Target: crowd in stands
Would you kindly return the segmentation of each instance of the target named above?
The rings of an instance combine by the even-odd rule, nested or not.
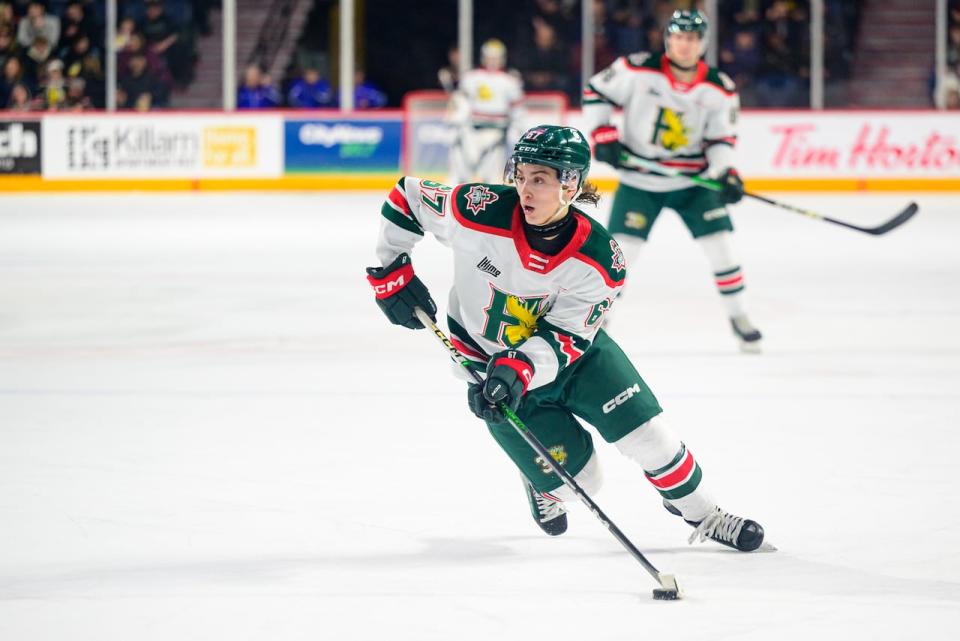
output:
[[[0,0],[0,109],[29,110],[79,110],[105,107],[105,0]],[[718,14],[711,22],[711,38],[717,39],[719,67],[736,81],[743,105],[751,107],[802,107],[809,104],[810,0],[718,0]],[[217,0],[130,0],[120,3],[120,20],[117,31],[118,108],[142,110],[169,107],[172,93],[191,84],[197,59],[196,37],[210,33],[209,10]],[[574,105],[580,101],[580,0],[485,0],[485,11],[477,13],[477,43],[487,36],[504,40],[509,52],[509,65],[521,73],[526,91],[558,91],[567,94]],[[663,51],[663,30],[674,8],[703,8],[704,0],[582,0],[591,3],[595,33],[594,68],[602,69],[619,56],[641,51]],[[336,108],[340,98],[329,79],[330,69],[307,58],[294,64],[279,82],[253,64],[239,76],[238,108]],[[455,48],[446,49],[447,63],[435,77],[428,64],[425,82],[416,69],[424,66],[412,49],[407,74],[390,73],[390,65],[366,58],[377,78],[370,80],[361,68],[356,71],[355,108],[399,106],[404,92],[437,82],[448,91],[456,84],[459,54]],[[825,0],[825,72],[827,86],[849,80],[863,0]],[[960,109],[960,0],[949,0],[948,75],[940,90],[949,106]],[[392,60],[410,42],[390,42],[374,30],[368,34],[368,49]],[[396,30],[395,16],[384,22],[383,30]],[[445,50],[433,48],[434,59]]]
[[[750,106],[804,106],[809,104],[809,4],[807,0],[718,0],[718,19],[711,21],[711,35],[719,44],[719,67],[737,81],[743,104]],[[579,4],[557,0],[532,0],[533,10],[525,20],[525,28],[511,39],[509,34],[497,35],[507,42],[513,64],[521,74],[527,91],[559,91],[567,93],[575,105],[579,101],[581,52],[579,46],[571,47],[566,43],[579,42],[580,16]],[[588,0],[593,2],[593,18],[595,33],[594,67],[601,70],[619,56],[641,51],[662,52],[664,28],[675,8],[704,8],[703,3],[672,0]],[[825,13],[826,81],[842,81],[849,78],[861,1],[826,0]]]
[[[940,89],[946,109],[960,110],[960,0],[950,0],[948,7],[947,53],[947,72]]]
[[[246,67],[238,92],[237,105],[238,109],[261,109],[283,107],[295,109],[300,108],[335,108],[339,106],[339,95],[322,75],[317,65],[305,65],[301,71],[287,80],[288,89],[283,93],[276,87],[271,77],[256,64]],[[354,109],[376,109],[388,106],[386,94],[366,79],[363,69],[357,69],[354,78]]]
[[[53,111],[104,108],[106,100],[104,47],[105,37],[105,4],[103,0],[0,0],[0,107],[20,111]],[[196,52],[194,39],[196,31],[209,33],[209,0],[145,0],[120,4],[122,18],[117,30],[117,108],[144,110],[168,106],[172,89],[186,86],[192,81]]]

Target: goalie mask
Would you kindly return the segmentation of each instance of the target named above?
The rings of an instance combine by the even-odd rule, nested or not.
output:
[[[582,133],[575,128],[552,125],[541,125],[530,129],[522,135],[516,144],[506,167],[505,180],[506,184],[515,184],[516,168],[518,164],[531,164],[547,166],[556,169],[562,188],[572,187],[580,191],[589,171],[591,155],[590,147]]]

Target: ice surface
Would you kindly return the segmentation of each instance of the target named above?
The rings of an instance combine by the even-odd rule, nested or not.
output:
[[[607,482],[597,501],[660,570],[677,575],[688,595],[681,603],[652,601],[653,582],[588,512],[574,505],[568,534],[548,540],[530,520],[516,473],[465,405],[463,385],[449,376],[446,356],[430,336],[389,326],[373,303],[362,269],[372,262],[380,195],[236,195],[0,197],[0,638],[5,641],[410,640],[523,639],[588,640],[955,639],[960,621],[960,492],[956,478],[960,423],[960,217],[955,196],[919,197],[919,216],[887,237],[873,238],[754,203],[737,206],[737,241],[747,280],[751,318],[767,334],[763,356],[738,354],[700,252],[673,215],[662,216],[642,257],[631,268],[633,289],[620,306],[614,330],[705,470],[705,480],[726,509],[760,520],[779,553],[742,555],[716,545],[686,546],[688,527],[666,513],[638,469],[607,444],[598,444]],[[777,196],[864,224],[880,223],[910,200],[898,196]],[[428,240],[415,253],[415,265],[442,305],[449,282],[448,250]]]

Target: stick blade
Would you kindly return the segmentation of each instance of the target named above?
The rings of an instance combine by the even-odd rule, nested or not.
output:
[[[911,202],[906,208],[884,224],[870,230],[870,233],[876,235],[882,235],[902,225],[915,215],[918,211],[918,206],[915,202]]]
[[[659,578],[661,587],[653,590],[653,598],[656,600],[679,600],[683,598],[683,594],[674,575],[661,574]]]

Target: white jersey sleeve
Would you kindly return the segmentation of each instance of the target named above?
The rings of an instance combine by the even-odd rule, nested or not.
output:
[[[713,92],[707,109],[703,139],[704,150],[708,164],[707,174],[711,177],[718,177],[734,164],[734,148],[737,138],[737,123],[740,106],[734,83],[725,73],[717,72],[727,93]]]
[[[629,72],[627,71],[625,59],[621,57],[617,59],[609,66],[592,77],[584,91],[583,98],[583,110],[585,127],[588,134],[598,127],[610,122],[614,109],[623,107],[628,100],[633,89]]]
[[[435,182],[411,177],[401,177],[388,196],[381,208],[382,217],[376,252],[382,265],[388,265],[401,253],[410,252],[416,243],[422,239],[425,232],[429,232],[443,244],[449,246],[458,227],[451,212],[452,187]]]
[[[608,284],[597,274],[578,282],[576,289],[563,291],[557,298],[553,305],[537,322],[537,331],[518,348],[534,362],[535,371],[530,390],[552,383],[561,372],[583,355],[593,342],[605,313],[619,294],[623,281]]]

